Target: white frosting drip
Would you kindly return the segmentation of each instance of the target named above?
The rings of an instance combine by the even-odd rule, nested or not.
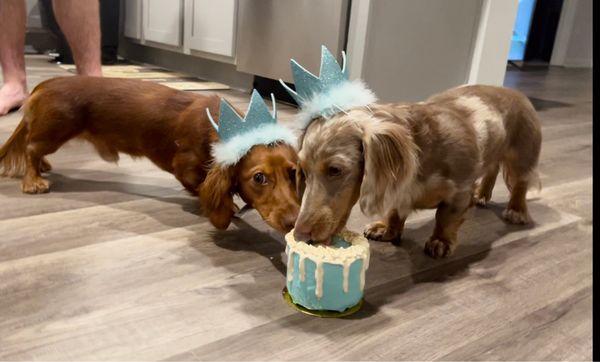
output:
[[[343,266],[343,289],[345,293],[348,293],[349,287],[349,277],[350,263],[346,262]]]
[[[293,252],[288,252],[288,248],[286,248],[286,252],[288,253],[287,274],[287,280],[292,282],[293,278],[294,265]]]
[[[365,269],[362,269],[360,275],[360,290],[362,291],[364,290],[365,280]]]
[[[303,281],[305,280],[305,256],[300,254],[299,254],[299,264],[298,269],[299,267],[299,272],[300,280]]]
[[[323,267],[323,262],[321,261],[316,261],[315,277],[316,283],[315,295],[316,295],[319,300],[322,296],[323,292],[323,278],[324,274]]]
[[[370,259],[369,244],[366,238],[359,234],[354,233],[344,229],[339,235],[342,239],[351,244],[348,248],[334,248],[321,245],[311,245],[301,241],[297,242],[293,236],[294,229],[285,236],[287,244],[286,252],[288,253],[288,280],[293,280],[293,253],[297,254],[299,258],[298,267],[300,280],[305,281],[305,258],[308,258],[315,262],[316,266],[315,273],[316,288],[315,293],[317,298],[321,298],[323,291],[323,263],[335,264],[343,266],[343,289],[346,294],[349,289],[349,282],[350,266],[357,260],[363,261],[360,273],[360,290],[364,290],[366,270],[369,266]]]

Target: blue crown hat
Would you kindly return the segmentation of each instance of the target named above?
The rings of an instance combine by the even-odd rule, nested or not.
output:
[[[258,92],[253,90],[247,114],[243,119],[226,100],[221,99],[220,107],[219,124],[214,121],[208,108],[206,110],[209,120],[219,136],[219,142],[213,145],[212,154],[215,162],[224,166],[235,165],[253,146],[261,144],[266,145],[280,143],[295,144],[296,138],[291,130],[277,123],[276,116],[276,106],[274,97],[271,93],[273,105],[273,113],[271,114],[267,106]]]
[[[311,120],[319,116],[330,117],[337,113],[346,111],[354,107],[365,106],[378,100],[373,92],[366,87],[362,81],[358,80],[350,81],[346,61],[346,53],[342,52],[343,63],[341,67],[328,49],[322,45],[321,52],[321,61],[319,77],[315,76],[291,58],[290,63],[296,91],[287,86],[281,79],[279,81],[286,90],[296,101],[301,109],[297,119],[305,128]]]

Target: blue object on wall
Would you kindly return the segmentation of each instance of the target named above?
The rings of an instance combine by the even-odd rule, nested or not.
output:
[[[536,0],[519,0],[518,10],[513,32],[508,60],[511,61],[522,61],[524,58],[525,51],[533,14],[535,7]]]

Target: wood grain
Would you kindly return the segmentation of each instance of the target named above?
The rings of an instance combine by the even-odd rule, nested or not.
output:
[[[499,177],[489,209],[474,209],[460,231],[460,243],[454,256],[446,260],[430,260],[421,251],[433,228],[433,211],[415,213],[408,220],[402,246],[372,242],[371,266],[367,274],[364,309],[353,317],[339,320],[316,319],[294,312],[281,298],[285,270],[282,237],[266,227],[255,212],[248,212],[225,232],[216,232],[200,214],[196,199],[183,191],[177,181],[147,161],[123,158],[118,166],[105,163],[85,144],[74,142],[52,156],[51,194],[33,196],[20,194],[19,180],[0,178],[0,360],[490,360],[591,360],[592,339],[592,134],[591,71],[554,69],[544,72],[507,72],[507,84],[525,91],[540,109],[544,138],[540,168],[543,191],[530,193],[528,197],[534,227],[506,226],[499,217],[509,195]],[[30,87],[51,76],[67,74],[41,56],[27,57]],[[20,120],[19,112],[0,118],[0,140],[5,141]],[[231,90],[216,92],[244,110],[250,95]],[[368,220],[355,208],[349,220],[349,227],[359,231]],[[280,116],[289,124],[295,113],[292,107],[280,105]]]

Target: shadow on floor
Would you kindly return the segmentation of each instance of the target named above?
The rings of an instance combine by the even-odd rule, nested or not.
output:
[[[309,334],[325,336],[333,341],[342,340],[350,335],[364,333],[363,329],[346,328],[352,320],[372,319],[380,326],[391,322],[392,318],[383,313],[380,308],[399,302],[399,298],[417,298],[423,295],[419,293],[406,293],[411,289],[428,284],[444,283],[468,276],[473,264],[488,258],[495,242],[501,240],[503,244],[510,237],[510,245],[515,245],[514,241],[527,241],[530,233],[537,225],[522,226],[508,225],[501,220],[501,214],[505,204],[490,204],[489,209],[475,209],[465,223],[461,232],[461,241],[454,255],[445,260],[434,260],[424,254],[422,249],[434,226],[433,218],[406,229],[406,236],[400,246],[394,246],[390,243],[371,242],[371,266],[368,272],[367,287],[365,291],[365,303],[362,309],[354,315],[341,319],[323,319],[306,316],[299,313],[293,313],[276,321],[280,327],[296,329]],[[282,275],[281,285],[272,286],[272,276],[263,279],[268,285],[262,285],[265,293],[279,294],[284,282],[286,267],[280,257],[285,247],[280,242],[241,220],[235,222],[237,229],[223,232],[215,232],[210,236],[218,246],[233,251],[241,251],[254,253],[268,259],[274,269]],[[256,290],[260,287],[261,277],[253,271],[254,283],[241,283],[226,286],[247,301],[242,308],[244,312],[259,317],[270,317],[270,310],[266,308],[256,308]],[[560,219],[559,213],[548,207],[536,203],[531,206],[533,217],[547,223]],[[487,263],[484,271],[478,270],[478,275],[493,281],[496,271],[489,268],[503,263],[506,253],[496,252],[491,263]],[[427,302],[427,309],[450,302],[449,297],[445,295],[442,288],[435,288],[435,292]],[[244,267],[231,264],[226,267],[235,273],[244,273]],[[415,303],[403,303],[401,308],[423,308],[416,299]],[[512,233],[521,233],[512,237]]]
[[[505,253],[499,252],[495,253],[493,260],[488,259],[489,253],[494,247],[494,243],[503,240],[502,245],[507,244],[506,239],[511,237],[510,244],[529,240],[530,232],[542,224],[536,223],[529,225],[511,225],[504,222],[501,218],[501,214],[506,205],[490,203],[487,209],[474,209],[471,216],[467,220],[459,232],[459,243],[455,252],[451,257],[441,260],[434,260],[423,253],[423,245],[434,229],[435,221],[432,219],[414,229],[406,230],[404,238],[395,253],[388,251],[384,256],[387,272],[399,276],[395,279],[368,289],[365,293],[373,304],[377,306],[382,306],[393,302],[404,293],[420,284],[429,283],[441,283],[462,278],[469,275],[471,265],[487,258],[486,270],[477,274],[492,281],[497,271],[492,267],[501,265],[505,259]],[[560,213],[544,205],[530,202],[531,213],[534,219],[549,223],[560,220]],[[447,298],[437,294],[428,301],[428,305],[438,305],[447,302]],[[372,252],[381,249],[372,243]],[[526,232],[522,234],[516,234],[513,241],[511,235],[518,232]],[[376,263],[373,269],[379,269]],[[377,258],[372,254],[372,260]],[[372,265],[378,261],[374,260]]]
[[[121,207],[118,203],[135,200],[144,199],[151,199],[166,203],[180,206],[183,212],[197,216],[201,215],[201,211],[196,197],[186,192],[182,187],[180,191],[169,188],[154,185],[135,183],[131,183],[123,181],[97,181],[88,179],[74,178],[62,174],[54,173],[49,173],[46,178],[51,182],[50,192],[49,196],[54,195],[58,197],[67,198],[73,193],[73,200],[84,201],[91,201],[99,205],[104,205],[117,208]],[[147,215],[166,225],[176,227],[182,225],[169,223],[162,219],[160,213],[147,213]],[[93,175],[97,177],[101,175],[101,179],[111,178],[119,175],[103,171],[93,171]],[[61,170],[68,174],[70,170]]]
[[[562,108],[573,107],[573,104],[562,102],[549,100],[538,98],[532,97],[528,97],[531,102],[536,110],[536,111],[540,111],[552,109],[557,108]]]

